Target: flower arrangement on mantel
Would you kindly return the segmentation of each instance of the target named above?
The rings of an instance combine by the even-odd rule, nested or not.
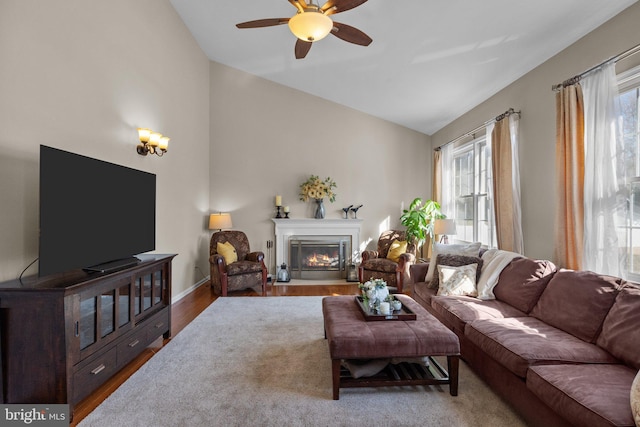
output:
[[[300,185],[300,200],[306,202],[310,199],[321,200],[325,198],[328,198],[330,202],[334,202],[336,198],[336,193],[332,190],[337,187],[336,183],[328,176],[323,182],[317,175],[311,175],[309,179],[308,179]]]

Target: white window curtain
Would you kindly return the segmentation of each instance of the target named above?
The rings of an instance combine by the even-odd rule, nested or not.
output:
[[[441,208],[441,212],[449,218],[452,218],[455,211],[453,192],[453,144],[446,144],[441,147],[441,154],[442,192],[442,199],[440,202]]]
[[[513,223],[514,231],[514,251],[521,254],[524,254],[524,246],[522,226],[520,174],[519,169],[519,128],[520,114],[511,114],[508,118],[510,131],[512,150],[512,183],[514,203],[513,207],[514,209]]]
[[[492,203],[491,210],[491,214],[494,219],[493,224],[503,224],[501,229],[502,233],[498,233],[495,227],[493,228],[494,238],[498,234],[497,245],[499,248],[522,254],[524,254],[524,248],[522,227],[521,220],[521,197],[520,184],[519,161],[518,152],[519,154],[519,114],[511,114],[501,120],[507,120],[509,133],[510,155],[510,176],[503,176],[499,177],[493,176],[492,168],[487,172],[491,174],[490,180],[499,179],[509,179],[510,181],[499,186],[505,189],[509,188],[512,194],[498,194],[496,199],[494,192],[495,184],[488,187],[489,199]],[[498,137],[494,131],[496,124],[492,124],[486,127],[486,135],[487,145],[492,163],[494,162],[494,137]],[[500,212],[496,212],[497,205],[501,203],[499,200],[502,196],[502,203],[509,207],[510,212],[503,212],[503,221],[497,221],[496,215],[500,215]],[[504,224],[504,220],[509,221]],[[508,241],[504,240],[508,237]]]
[[[624,270],[621,266],[617,233],[617,218],[625,216],[617,214],[619,209],[625,209],[624,196],[618,197],[619,189],[616,173],[616,146],[620,140],[617,99],[618,93],[614,62],[610,62],[584,77],[580,83],[584,92],[585,162],[584,193],[584,233],[583,268],[604,274],[622,277]]]

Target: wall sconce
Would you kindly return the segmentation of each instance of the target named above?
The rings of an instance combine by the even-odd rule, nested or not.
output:
[[[137,145],[137,153],[144,156],[148,154],[155,154],[162,157],[167,151],[170,138],[146,128],[138,128],[140,144]]]
[[[229,213],[218,213],[214,214],[210,214],[209,221],[209,230],[217,230],[222,231],[222,229],[230,229],[233,227],[231,217]]]

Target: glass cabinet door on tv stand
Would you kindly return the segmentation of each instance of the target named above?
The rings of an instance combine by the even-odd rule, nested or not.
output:
[[[105,283],[101,288],[80,295],[80,309],[79,330],[80,350],[83,352],[92,345],[108,341],[113,332],[126,328],[130,329],[131,309],[131,279],[123,278],[118,281]]]
[[[80,314],[78,331],[80,343],[81,360],[93,353],[94,348],[100,347],[126,331],[131,329],[138,323],[167,305],[167,298],[168,286],[165,269],[160,265],[137,272],[133,277],[125,277],[118,280],[105,282],[99,288],[80,294]]]

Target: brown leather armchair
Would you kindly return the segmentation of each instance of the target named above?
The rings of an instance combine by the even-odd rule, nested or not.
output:
[[[377,247],[377,251],[364,251],[362,254],[362,261],[359,267],[359,281],[362,283],[372,278],[380,278],[386,281],[389,287],[395,287],[398,293],[402,293],[404,282],[408,283],[410,266],[415,262],[415,245],[411,244],[407,245],[406,253],[401,254],[398,263],[386,258],[390,247],[394,240],[402,241],[406,240],[406,232],[398,230],[390,230],[382,233],[379,238]]]
[[[254,287],[258,285],[262,285],[262,295],[266,296],[267,271],[264,261],[264,255],[262,251],[251,252],[247,237],[243,231],[220,231],[212,234],[210,245],[210,263],[211,285],[218,295],[227,296],[228,291],[240,290]],[[228,265],[223,256],[217,252],[217,242],[222,243],[228,242],[235,248],[238,260]]]

